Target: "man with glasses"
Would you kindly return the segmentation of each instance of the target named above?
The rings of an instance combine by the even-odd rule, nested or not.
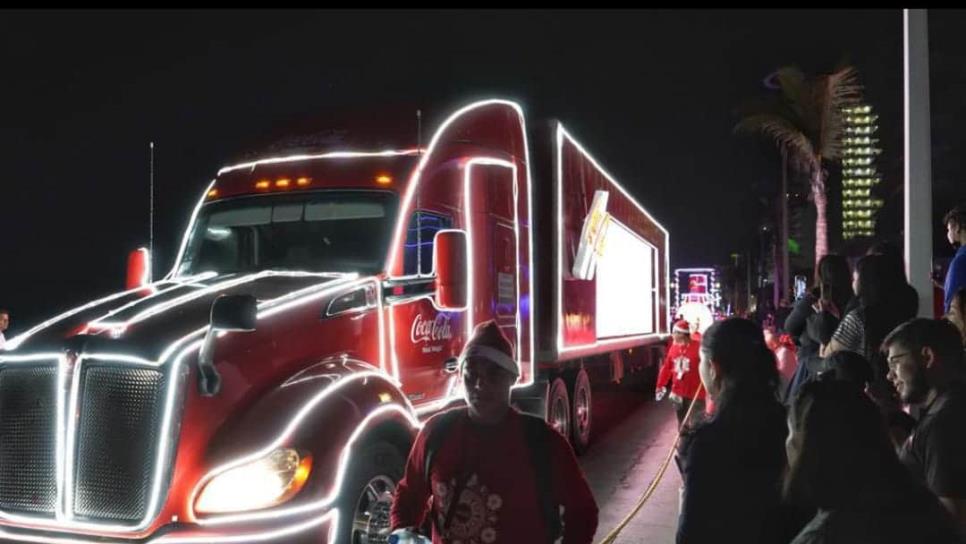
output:
[[[427,516],[431,522],[434,544],[553,543],[561,537],[563,544],[590,544],[596,531],[598,511],[593,495],[566,439],[541,419],[520,413],[510,405],[510,390],[519,377],[519,367],[513,356],[512,346],[494,320],[478,325],[460,358],[462,383],[467,407],[447,411],[430,419],[419,434],[410,454],[403,479],[397,487],[390,514],[393,531],[389,542],[409,543],[426,542],[417,534]]]
[[[891,332],[882,343],[886,351],[889,370],[888,377],[895,387],[903,403],[920,409],[920,418],[913,433],[903,446],[900,456],[915,476],[922,480],[937,496],[958,522],[962,532],[966,536],[966,378],[966,371],[960,335],[949,321],[918,318],[908,321]]]

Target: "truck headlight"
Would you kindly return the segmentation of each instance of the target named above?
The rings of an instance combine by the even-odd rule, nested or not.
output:
[[[271,507],[282,503],[290,499],[301,490],[308,478],[311,468],[311,455],[300,455],[295,449],[283,448],[274,451],[260,459],[231,469],[216,476],[205,485],[195,504],[195,510],[200,513],[223,513],[256,510]]]

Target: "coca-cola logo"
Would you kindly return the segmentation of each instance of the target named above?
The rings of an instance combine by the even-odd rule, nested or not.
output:
[[[426,342],[435,342],[443,340],[448,340],[453,338],[450,316],[444,312],[436,315],[435,319],[425,319],[422,314],[417,314],[412,324],[411,331],[411,341],[415,344]]]

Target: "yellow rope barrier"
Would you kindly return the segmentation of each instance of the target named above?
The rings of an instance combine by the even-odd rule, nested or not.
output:
[[[682,431],[689,421],[697,399],[703,389],[703,384],[699,384],[699,388],[694,396],[678,430],[677,435],[667,455],[650,484],[643,493],[637,504],[625,518],[605,537],[597,544],[613,544],[617,537],[630,522],[639,512],[652,495],[661,481],[674,455],[680,440]]]

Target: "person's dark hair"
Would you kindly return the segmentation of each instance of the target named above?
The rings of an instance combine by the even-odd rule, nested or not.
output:
[[[848,302],[852,298],[851,273],[847,260],[842,255],[828,254],[821,258],[817,267],[815,282],[819,286],[821,296],[834,302],[840,311],[844,311]]]
[[[798,451],[790,460],[784,484],[785,497],[798,504],[825,509],[833,509],[858,505],[878,500],[883,486],[909,481],[909,477],[898,459],[880,411],[874,402],[851,384],[832,379],[823,379],[805,384],[792,406],[790,422],[800,440],[793,439]]]
[[[943,225],[945,226],[951,223],[960,229],[966,228],[966,202],[960,202],[946,213],[943,219]]]
[[[879,241],[872,244],[867,251],[865,255],[880,255],[895,256],[901,258],[902,254],[898,246],[890,241]]]
[[[955,325],[943,319],[936,319],[916,318],[901,324],[888,334],[882,343],[883,352],[893,345],[898,345],[911,351],[918,351],[925,347],[930,347],[940,362],[939,366],[933,365],[939,372],[937,378],[951,380],[963,380],[966,375],[966,364],[963,360],[963,350],[962,337]]]
[[[834,353],[825,360],[826,371],[822,374],[823,379],[832,379],[855,385],[861,392],[873,381],[873,368],[867,359],[858,353],[842,350]]]
[[[887,334],[909,316],[904,313],[904,299],[900,298],[906,285],[900,270],[895,268],[895,263],[890,262],[888,257],[881,255],[866,255],[859,260],[856,267],[858,278],[857,300],[865,322],[865,352],[871,358],[879,352],[881,343]]]
[[[890,282],[902,283],[906,283],[905,268],[902,251],[893,243],[886,241],[881,241],[870,247],[865,255],[877,255],[883,257],[884,270]]]
[[[894,285],[890,285],[891,274],[889,272],[890,264],[885,256],[875,254],[863,256],[857,263],[856,272],[858,277],[857,296],[861,305],[867,307],[884,306]]]
[[[736,391],[752,391],[767,392],[774,396],[779,382],[779,377],[775,355],[766,345],[761,328],[751,321],[740,318],[731,318],[714,323],[703,335],[701,341],[701,350],[717,364],[721,389],[717,402],[719,409],[729,402]]]
[[[8,316],[10,315],[9,311],[5,308],[0,308],[0,314],[6,315]]]

